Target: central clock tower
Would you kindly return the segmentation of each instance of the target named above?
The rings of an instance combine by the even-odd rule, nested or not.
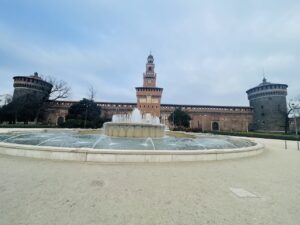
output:
[[[152,55],[150,54],[147,59],[146,67],[146,71],[143,74],[143,87],[136,87],[137,102],[137,106],[140,111],[144,114],[149,113],[153,116],[161,117],[160,116],[160,110],[161,98],[163,90],[163,88],[156,87],[156,77],[154,59]]]

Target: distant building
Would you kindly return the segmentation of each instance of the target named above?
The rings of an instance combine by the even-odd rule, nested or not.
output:
[[[284,84],[280,84],[267,82],[266,78],[264,78],[262,83],[257,86],[246,91],[250,104],[253,109],[253,123],[252,125],[254,130],[263,131],[284,131],[286,123],[287,111],[287,101],[286,103],[287,89],[288,85]]]
[[[26,76],[17,76],[13,77],[14,81],[14,91],[13,98],[14,100],[20,97],[27,95],[32,95],[42,100],[48,100],[52,87],[52,84],[49,83],[45,81],[40,77],[39,76],[37,72],[35,72],[34,75]]]

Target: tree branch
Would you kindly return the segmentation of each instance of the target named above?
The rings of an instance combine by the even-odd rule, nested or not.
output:
[[[92,100],[93,101],[95,97],[97,92],[96,91],[94,87],[92,86],[94,85],[90,85],[88,89],[88,96],[89,100]]]
[[[46,80],[48,82],[53,85],[52,89],[49,96],[49,100],[54,101],[61,99],[65,99],[69,97],[71,92],[71,89],[66,82],[62,80],[58,80],[55,78],[51,77],[47,77]]]

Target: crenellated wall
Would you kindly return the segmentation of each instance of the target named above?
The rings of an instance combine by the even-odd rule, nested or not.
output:
[[[169,126],[168,116],[177,108],[180,108],[188,113],[192,118],[190,125],[191,128],[196,128],[200,130],[207,131],[217,130],[224,131],[247,131],[249,126],[252,122],[253,112],[252,108],[248,107],[228,106],[217,106],[195,105],[161,104],[161,122]],[[59,120],[64,120],[68,112],[69,107],[77,101],[56,101],[54,102],[48,102],[47,115],[45,119],[49,124],[57,124]],[[137,107],[137,103],[128,103],[106,102],[96,102],[101,108],[101,116],[110,119],[113,114],[127,114]]]

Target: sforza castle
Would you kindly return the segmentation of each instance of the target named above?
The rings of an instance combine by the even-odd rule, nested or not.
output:
[[[288,85],[283,84],[270,83],[264,78],[261,84],[246,91],[249,101],[249,107],[239,106],[221,106],[199,105],[188,105],[166,104],[161,104],[161,98],[163,94],[163,88],[157,87],[156,80],[154,57],[150,54],[147,59],[145,72],[143,74],[143,85],[135,88],[136,92],[137,101],[129,103],[119,102],[96,102],[101,108],[102,116],[108,119],[112,118],[112,114],[127,114],[137,107],[144,113],[150,113],[153,115],[158,116],[163,124],[169,125],[168,117],[176,108],[180,108],[191,116],[190,128],[206,131],[246,131],[250,130],[271,131],[283,131],[285,126],[287,107],[286,98]],[[31,76],[18,76],[14,77],[14,94],[13,99],[25,93],[31,92],[44,98],[48,96],[52,86],[48,83],[40,78],[37,73]],[[48,101],[46,111],[46,115],[43,122],[48,124],[55,125],[64,121],[70,106],[77,101]]]

